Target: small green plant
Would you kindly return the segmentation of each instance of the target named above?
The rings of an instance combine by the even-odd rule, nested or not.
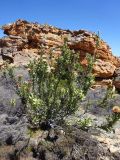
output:
[[[14,108],[16,105],[16,99],[11,99],[10,102],[10,103]]]
[[[89,118],[79,119],[81,120],[77,121],[77,125],[81,127],[80,128],[84,130],[91,126],[92,120],[90,117]]]
[[[6,61],[4,64],[4,67],[2,71],[4,77],[7,78],[7,74],[11,79],[14,79],[14,67],[9,65]]]
[[[114,98],[115,94],[115,87],[111,84],[109,85],[108,85],[106,93],[103,99],[102,98],[102,102],[98,105],[101,107],[104,107],[102,108],[108,107],[108,102],[109,100]]]
[[[17,86],[17,92],[21,98],[23,104],[26,104],[30,94],[31,88],[31,84],[28,80],[28,82],[26,81],[24,82],[20,81],[18,82],[16,88]]]
[[[10,78],[14,78],[14,76],[13,67],[9,67],[8,69],[8,73],[10,77]]]
[[[113,129],[113,125],[119,120],[120,120],[120,113],[113,113],[106,118],[107,121],[108,122],[100,127],[101,128],[107,131],[111,131]]]

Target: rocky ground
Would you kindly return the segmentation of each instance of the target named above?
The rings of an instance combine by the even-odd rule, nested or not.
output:
[[[1,72],[0,79],[0,91],[1,89],[0,96],[0,160],[18,160],[16,159],[25,160],[38,160],[36,159],[45,160],[57,160],[61,159],[66,160],[111,160],[120,160],[120,122],[116,123],[114,127],[114,132],[107,132],[97,127],[105,121],[105,116],[108,115],[112,106],[120,104],[120,95],[116,93],[114,100],[110,100],[109,104],[109,108],[100,108],[98,103],[94,103],[103,98],[106,91],[106,87],[99,87],[95,89],[90,89],[85,100],[80,103],[79,109],[74,116],[68,117],[66,121],[74,123],[73,125],[68,127],[64,126],[61,127],[57,126],[55,128],[51,128],[44,130],[40,129],[40,130],[33,131],[29,129],[26,115],[24,113],[24,109],[19,97],[16,92],[13,81],[9,77],[5,78]],[[81,130],[79,125],[75,125],[75,121],[83,118],[89,118],[93,119],[93,123],[87,128],[89,129],[85,131]],[[15,69],[15,75],[23,74],[25,79],[28,80],[28,75],[27,71],[24,67],[20,67]],[[9,101],[14,98],[17,100],[16,106],[13,107]],[[87,106],[87,112],[85,111]]]
[[[111,81],[119,92],[120,86],[120,59],[112,55],[110,48],[103,40],[100,40],[98,49],[96,46],[96,38],[95,34],[84,30],[75,31],[63,30],[47,25],[40,25],[36,23],[32,23],[22,20],[18,20],[17,22],[3,26],[3,31],[8,35],[0,40],[0,67],[3,68],[5,60],[9,61],[10,65],[15,66],[15,77],[22,74],[25,80],[29,79],[27,70],[26,69],[26,64],[31,60],[38,57],[41,51],[40,45],[46,50],[46,55],[52,49],[56,58],[60,53],[60,46],[62,46],[65,38],[67,38],[68,46],[81,54],[81,58],[80,60],[83,65],[86,65],[86,61],[85,56],[88,51],[91,55],[95,53],[98,58],[94,68],[94,74],[96,77],[96,85],[88,91],[86,98],[79,104],[79,108],[75,115],[67,117],[66,122],[73,125],[65,126],[56,126],[53,128],[41,128],[38,130],[31,130],[25,113],[25,109],[17,93],[13,82],[10,77],[4,77],[1,69],[0,74],[0,160],[76,160],[120,160],[120,122],[118,121],[113,127],[113,131],[107,132],[99,128],[101,124],[106,123],[106,116],[110,114],[113,106],[120,106],[120,93],[116,93],[114,98],[108,100],[107,107],[102,107],[100,104],[106,93],[107,83],[108,85]],[[77,121],[89,117],[92,119],[90,125],[84,131],[77,123]],[[10,102],[12,99],[16,99],[16,105],[12,106]]]

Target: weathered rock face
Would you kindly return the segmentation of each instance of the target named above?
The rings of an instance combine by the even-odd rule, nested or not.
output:
[[[113,83],[118,90],[120,90],[120,67],[116,69],[115,72],[115,77]]]
[[[96,61],[94,67],[94,73],[96,77],[102,77],[107,78],[109,74],[109,77],[113,77],[111,76],[113,75],[116,68],[112,63],[103,61],[104,60],[99,59],[97,60]]]
[[[81,62],[83,63],[87,61],[85,61],[86,53],[90,53],[92,55],[97,55],[95,56],[99,58],[98,59],[97,63],[95,64],[94,71],[96,77],[107,78],[112,76],[115,70],[115,68],[120,66],[120,60],[112,55],[111,49],[110,48],[103,40],[99,40],[99,47],[98,45],[96,49],[96,35],[93,33],[82,30],[77,31],[63,30],[47,25],[42,25],[35,23],[30,23],[24,20],[19,20],[14,23],[7,25],[3,26],[4,33],[8,35],[8,37],[6,37],[0,40],[0,51],[4,54],[3,48],[7,48],[11,51],[7,52],[7,57],[13,57],[14,61],[14,63],[19,64],[24,64],[23,60],[24,58],[25,57],[29,57],[28,60],[29,62],[29,59],[37,56],[40,50],[41,46],[44,47],[45,51],[48,52],[51,50],[54,52],[56,57],[61,53],[60,48],[63,44],[64,43],[64,39],[66,39],[69,47],[77,52],[79,52],[81,56]],[[21,57],[21,54],[23,58],[19,58],[19,62],[17,62],[17,57]],[[27,63],[27,58],[26,59],[25,63]]]

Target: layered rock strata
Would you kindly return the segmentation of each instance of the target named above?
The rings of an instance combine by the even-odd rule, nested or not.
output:
[[[12,24],[4,25],[2,28],[7,36],[1,39],[0,40],[0,52],[2,56],[3,61],[4,60],[8,57],[11,63],[20,64],[26,64],[29,60],[29,59],[37,57],[40,52],[41,46],[48,54],[51,50],[53,52],[55,57],[57,57],[61,52],[60,47],[64,44],[64,40],[66,39],[68,46],[73,50],[80,53],[81,60],[80,58],[80,60],[82,64],[86,64],[86,60],[85,58],[87,53],[97,56],[97,60],[94,67],[94,73],[96,77],[104,78],[108,78],[112,76],[113,76],[115,69],[120,66],[120,59],[112,55],[112,52],[109,46],[102,40],[97,38],[96,34],[83,30],[76,31],[64,30],[52,26],[46,25],[41,25],[37,23],[30,23],[24,20],[18,20]],[[0,65],[3,62],[1,61]]]

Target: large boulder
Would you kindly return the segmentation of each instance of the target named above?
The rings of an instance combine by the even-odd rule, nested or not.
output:
[[[96,61],[94,67],[93,71],[94,69],[94,73],[95,77],[105,78],[112,77],[116,68],[112,63],[103,61],[104,60],[99,59],[97,60]]]

